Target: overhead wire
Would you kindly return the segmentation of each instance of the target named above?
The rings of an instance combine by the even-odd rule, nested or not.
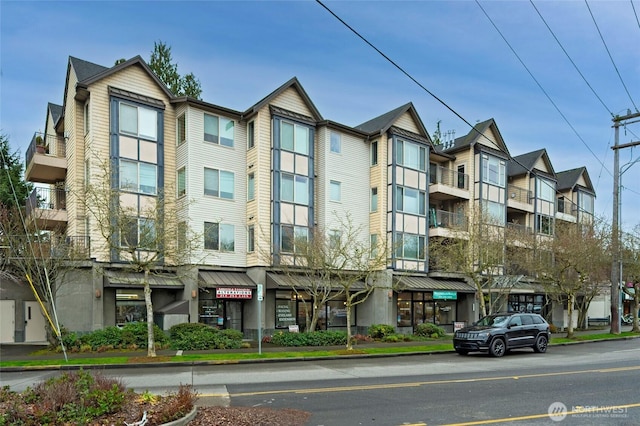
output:
[[[638,108],[633,100],[625,83],[614,60],[608,47],[597,23],[590,7],[587,0],[585,0],[585,4],[590,14],[602,42],[614,68],[631,102],[634,107],[636,112],[639,112]]]
[[[637,13],[634,5],[633,0],[630,0],[631,6],[633,10],[634,15],[639,28],[640,30],[640,20]]]
[[[384,58],[407,77],[459,118],[481,137],[494,144],[494,142],[481,132],[473,125],[454,109],[419,82],[402,67],[385,54],[335,13],[320,0],[315,1],[321,6],[354,34]],[[588,146],[562,113],[556,106],[556,108],[565,119],[565,120],[584,144],[607,172],[611,174],[608,170]],[[511,157],[510,159],[530,173],[532,170],[520,162],[515,158]],[[554,188],[554,193],[562,195],[558,190]],[[535,77],[529,72],[536,82]],[[544,89],[538,84],[540,88],[544,91]],[[547,96],[552,103],[554,102]],[[498,29],[495,29],[502,35]],[[525,69],[528,69],[525,64]],[[503,39],[506,41],[503,35]]]

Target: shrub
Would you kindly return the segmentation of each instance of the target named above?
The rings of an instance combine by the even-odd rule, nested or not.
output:
[[[81,338],[82,344],[90,346],[93,351],[101,347],[111,346],[114,347],[120,347],[122,343],[122,330],[115,326],[111,326],[104,329],[95,331],[86,335]]]
[[[557,333],[558,331],[558,327],[551,323],[549,323],[550,331],[552,333]]]
[[[289,347],[310,346],[323,346],[346,345],[347,341],[346,332],[338,331],[316,331],[312,332],[293,333],[287,332],[278,332],[271,337],[271,343],[276,345]]]
[[[205,324],[197,323],[184,323],[171,327],[170,332],[171,348],[181,350],[197,350],[220,349],[236,349],[241,347],[242,343],[243,335],[240,331],[228,329],[226,330],[219,330]]]
[[[122,345],[126,346],[135,345],[141,348],[147,348],[148,337],[147,332],[147,321],[142,322],[137,322],[127,323],[122,329]],[[164,347],[168,345],[169,339],[167,335],[155,324],[153,325],[154,335],[154,341],[157,346]]]
[[[390,335],[395,334],[395,329],[393,326],[384,324],[374,324],[369,327],[368,332],[371,337],[375,339],[382,339],[386,336]]]
[[[419,336],[426,337],[437,338],[445,336],[445,332],[444,329],[432,323],[422,323],[417,326],[414,333]]]

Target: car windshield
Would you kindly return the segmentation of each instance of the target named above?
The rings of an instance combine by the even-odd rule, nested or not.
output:
[[[482,326],[498,327],[502,326],[509,320],[510,316],[506,315],[490,315],[492,316],[487,316],[479,320],[475,325]]]

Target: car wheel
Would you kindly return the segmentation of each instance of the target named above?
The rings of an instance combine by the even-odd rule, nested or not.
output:
[[[467,350],[457,349],[456,348],[456,352],[460,355],[461,355],[465,356],[468,355],[469,352]]]
[[[502,357],[506,352],[506,346],[504,341],[500,338],[495,338],[492,342],[489,349],[490,356],[491,355],[495,357]]]
[[[548,344],[548,340],[546,336],[540,335],[542,336],[538,336],[534,345],[533,348],[536,353],[542,353],[546,352]]]

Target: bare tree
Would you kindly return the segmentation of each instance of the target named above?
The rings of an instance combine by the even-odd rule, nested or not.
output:
[[[170,182],[158,190],[145,189],[146,195],[134,196],[133,192],[140,193],[140,188],[133,182],[114,182],[111,171],[117,167],[117,163],[110,164],[94,156],[95,171],[90,180],[82,190],[84,195],[79,197],[90,217],[96,224],[102,240],[102,245],[95,247],[103,256],[122,263],[128,271],[142,274],[147,320],[148,341],[147,356],[152,357],[156,356],[153,329],[153,308],[151,296],[150,275],[163,273],[167,268],[186,264],[197,249],[201,237],[191,231],[185,221],[181,219],[173,186]]]
[[[351,321],[353,309],[356,305],[363,303],[375,289],[380,288],[375,276],[384,270],[388,262],[390,251],[385,241],[378,241],[372,245],[369,239],[369,233],[364,230],[362,226],[355,226],[350,215],[345,217],[336,219],[337,226],[330,230],[315,227],[309,236],[294,236],[294,251],[290,254],[281,254],[272,262],[280,267],[292,289],[305,303],[306,315],[311,317],[308,330],[313,332],[317,325],[322,307],[329,301],[344,298],[347,327],[347,351],[352,349]],[[307,299],[311,304],[310,315],[307,305]]]
[[[632,332],[640,332],[639,320],[640,308],[640,225],[637,225],[631,233],[625,233],[622,242],[623,264],[623,276],[627,277],[627,284],[623,286],[623,293],[633,298],[633,307],[632,311],[633,325]]]

